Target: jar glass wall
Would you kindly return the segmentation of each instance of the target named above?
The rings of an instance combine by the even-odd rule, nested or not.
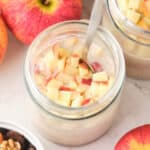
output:
[[[107,27],[116,37],[120,44],[122,46],[126,61],[127,74],[132,77],[139,79],[150,79],[150,70],[147,68],[150,68],[150,32],[149,30],[145,30],[135,25],[126,18],[119,8],[118,3],[117,5],[117,0],[107,0],[106,3],[106,9],[103,18],[103,26]]]
[[[60,144],[67,145],[72,145],[72,146],[85,144],[94,140],[105,133],[111,126],[118,109],[120,98],[121,91],[123,84],[125,72],[125,68],[124,59],[121,48],[115,39],[105,28],[99,27],[94,42],[98,45],[102,46],[104,50],[112,61],[112,65],[114,72],[115,80],[112,86],[104,96],[99,100],[92,104],[83,107],[75,108],[64,107],[57,104],[50,100],[41,93],[36,86],[34,82],[33,75],[33,64],[34,60],[39,53],[48,47],[51,42],[52,41],[57,38],[64,38],[71,35],[77,36],[84,39],[85,38],[88,25],[88,23],[84,21],[68,21],[53,26],[47,29],[38,36],[33,42],[29,48],[26,59],[25,64],[24,72],[25,80],[27,87],[29,93],[31,97],[33,103],[31,108],[33,112],[33,120],[42,135],[48,139]]]

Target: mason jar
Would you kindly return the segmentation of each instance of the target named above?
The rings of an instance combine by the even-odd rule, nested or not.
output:
[[[84,21],[66,21],[68,22],[63,22],[50,27],[41,33],[33,42],[30,46],[28,50],[25,62],[24,70],[24,74],[26,86],[29,94],[31,98],[30,102],[33,102],[30,104],[32,112],[31,116],[35,126],[38,130],[41,135],[47,139],[59,144],[74,146],[85,144],[90,142],[96,139],[104,134],[111,126],[114,119],[117,114],[118,107],[120,102],[120,96],[123,85],[125,74],[125,67],[123,54],[121,49],[118,43],[112,35],[103,27],[99,27],[93,42],[103,47],[104,51],[109,55],[112,61],[112,65],[109,69],[114,66],[114,82],[112,86],[108,91],[103,97],[92,104],[85,106],[76,108],[66,107],[57,104],[50,100],[39,91],[34,81],[33,76],[33,63],[37,56],[46,49],[53,40],[60,37],[66,38],[68,36],[72,35],[80,37],[81,39],[85,39],[88,23]],[[107,61],[104,60],[106,65],[107,65]]]
[[[118,0],[106,0],[106,6],[103,17],[102,25],[108,28],[116,37],[120,44],[123,49],[124,55],[125,56],[127,73],[129,76],[138,79],[150,79],[150,34],[150,30],[146,30],[139,27],[128,20],[119,8],[117,1]]]

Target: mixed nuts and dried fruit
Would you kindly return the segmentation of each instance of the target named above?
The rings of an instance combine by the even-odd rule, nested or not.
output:
[[[0,128],[0,150],[36,150],[36,148],[22,135],[14,131],[9,130],[2,128]]]

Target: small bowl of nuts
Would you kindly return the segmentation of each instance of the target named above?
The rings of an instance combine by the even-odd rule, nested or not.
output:
[[[30,132],[23,128],[13,123],[9,122],[1,122],[0,120],[0,150],[44,150],[43,146],[42,146],[37,138],[33,136]]]

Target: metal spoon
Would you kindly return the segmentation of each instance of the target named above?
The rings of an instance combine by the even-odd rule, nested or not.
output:
[[[92,10],[92,11],[90,19],[88,28],[85,41],[83,47],[84,45],[83,51],[84,49],[83,54],[83,60],[87,63],[89,67],[92,71],[93,72],[95,72],[92,67],[89,63],[87,59],[88,53],[91,45],[93,41],[96,34],[97,29],[102,20],[103,5],[104,1],[102,0],[95,0]]]

